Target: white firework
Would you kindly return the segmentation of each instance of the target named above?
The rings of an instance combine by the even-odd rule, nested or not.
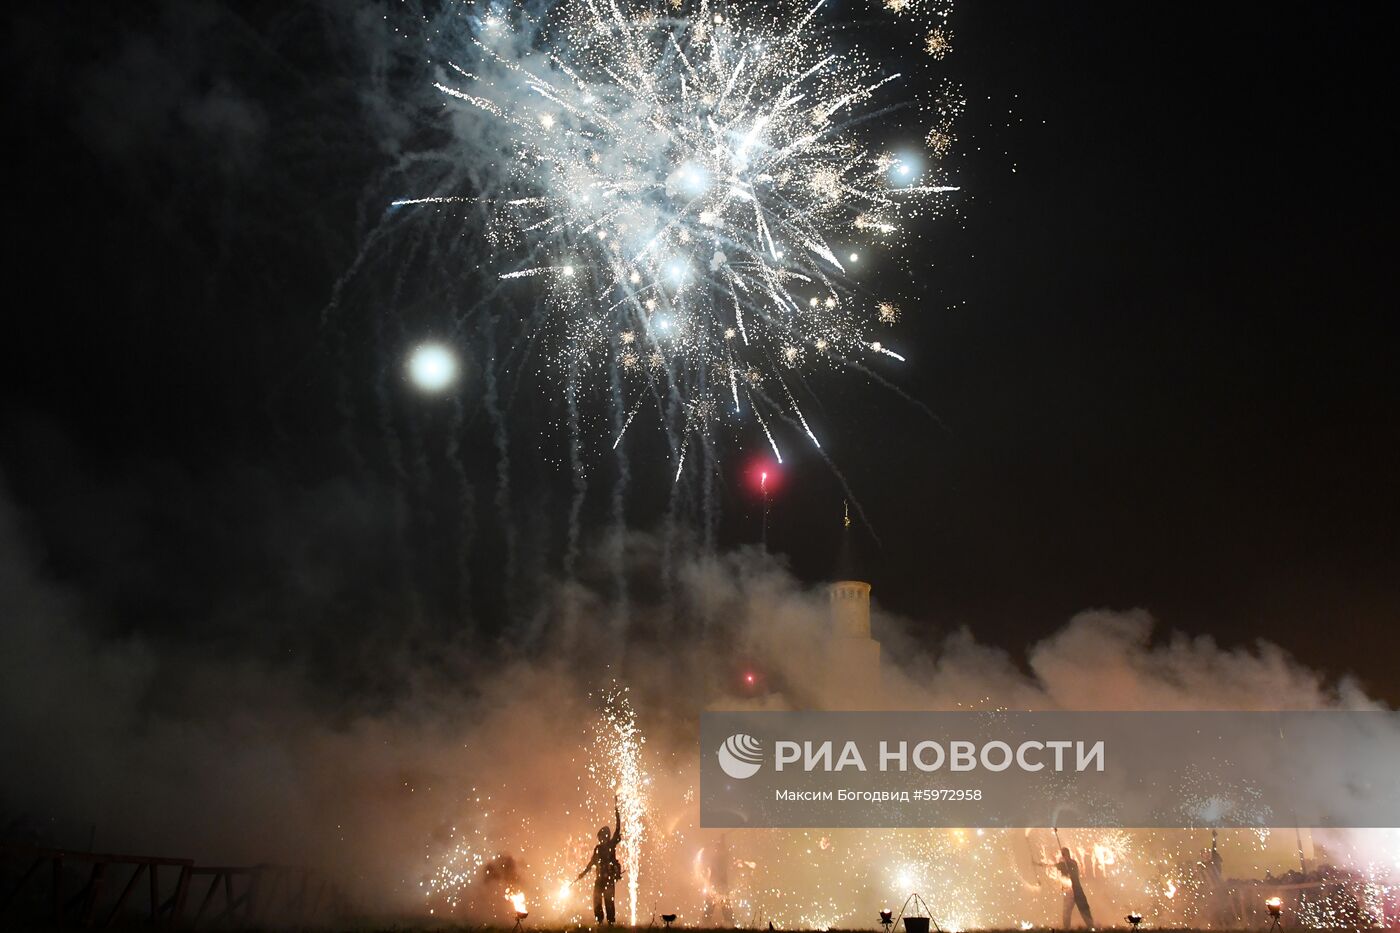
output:
[[[851,273],[860,256],[896,244],[905,224],[953,187],[925,181],[922,159],[870,146],[863,137],[901,75],[877,72],[860,49],[837,51],[819,35],[820,3],[795,8],[783,2],[732,10],[703,1],[690,6],[623,5],[622,0],[566,0],[537,21],[516,9],[470,18],[472,62],[453,65],[436,86],[452,104],[483,113],[499,136],[509,182],[493,200],[492,238],[503,255],[500,275],[546,291],[554,357],[571,379],[610,373],[624,388],[616,403],[631,416],[647,400],[675,402],[687,415],[683,430],[708,430],[708,421],[754,415],[779,454],[764,415],[780,415],[816,441],[792,390],[812,366],[853,364],[879,356],[902,360],[872,333],[881,324]],[[405,198],[402,205],[473,199],[463,196]]]

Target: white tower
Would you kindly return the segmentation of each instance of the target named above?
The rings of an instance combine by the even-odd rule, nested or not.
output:
[[[880,673],[880,643],[871,637],[870,604],[871,584],[857,579],[842,579],[829,585],[830,598],[827,673],[827,681],[822,689],[829,709],[868,709],[882,706],[882,689]],[[850,576],[850,542],[843,539],[843,566],[839,569]],[[850,519],[846,515],[843,535],[849,536]]]
[[[832,636],[836,638],[870,639],[870,595],[872,587],[869,583],[856,580],[841,580],[830,585],[830,616],[832,628]]]

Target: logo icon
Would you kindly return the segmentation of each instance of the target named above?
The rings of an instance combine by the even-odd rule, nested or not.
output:
[[[751,777],[760,769],[762,761],[762,743],[751,735],[740,733],[729,736],[716,752],[721,769],[730,777],[736,779],[745,779]]]

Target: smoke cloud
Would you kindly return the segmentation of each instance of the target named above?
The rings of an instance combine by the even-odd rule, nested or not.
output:
[[[0,753],[7,762],[0,789],[8,837],[59,845],[83,845],[92,826],[98,850],[162,854],[220,863],[312,865],[341,881],[365,910],[378,914],[438,913],[500,920],[504,910],[502,857],[540,916],[566,919],[587,913],[586,891],[564,885],[586,861],[593,831],[609,818],[619,762],[609,756],[609,731],[632,711],[642,735],[645,810],[638,911],[701,914],[704,887],[699,854],[716,839],[698,828],[694,790],[698,712],[712,706],[785,708],[804,705],[826,619],[825,593],[795,581],[778,559],[751,549],[688,559],[669,598],[636,586],[626,630],[616,624],[611,596],[580,581],[552,583],[534,621],[543,633],[531,649],[483,652],[443,639],[431,664],[409,652],[365,661],[367,681],[393,680],[399,688],[368,703],[341,677],[334,689],[295,661],[114,631],[48,575],[12,501],[0,499]],[[1372,708],[1351,681],[1331,682],[1267,643],[1227,651],[1207,639],[1161,634],[1147,613],[1098,610],[1080,614],[1017,661],[963,629],[930,639],[926,626],[877,612],[874,629],[885,645],[887,696],[902,708],[1167,709]],[[968,925],[1037,920],[1058,906],[1029,851],[1048,842],[1030,834],[996,833],[976,841],[1002,861],[993,871],[960,860],[956,833],[915,831],[888,833],[734,832],[726,843],[738,860],[734,892],[750,912],[793,926],[854,922],[856,911],[916,884]],[[1146,853],[1201,844],[1165,833],[1132,839],[1099,830],[1090,846],[1110,847],[1137,884],[1162,881]],[[1229,869],[1240,874],[1286,864],[1292,840],[1232,831],[1226,845]],[[622,545],[639,582],[656,570],[660,548],[648,535],[634,534]],[[1337,849],[1371,861],[1390,837],[1334,833]],[[749,697],[737,684],[741,664],[761,664],[767,690]],[[962,885],[938,891],[934,871]],[[836,895],[825,881],[854,879]]]

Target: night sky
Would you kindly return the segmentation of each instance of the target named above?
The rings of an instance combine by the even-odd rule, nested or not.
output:
[[[813,421],[869,520],[853,529],[879,603],[936,633],[966,623],[983,639],[1018,651],[1086,608],[1145,609],[1169,627],[1236,645],[1267,638],[1330,674],[1356,673],[1372,694],[1400,703],[1400,482],[1389,107],[1390,34],[1363,6],[990,3],[966,0],[952,14],[955,48],[941,69],[968,98],[948,174],[962,189],[948,215],[925,222],[913,254],[886,272],[906,311],[899,342],[910,363],[880,370],[935,415],[860,380],[827,379]],[[331,327],[321,321],[335,282],[353,263],[387,162],[434,132],[419,75],[382,18],[399,4],[168,3],[139,7],[48,2],[10,10],[4,77],[8,119],[5,367],[0,372],[0,482],[43,569],[100,629],[267,654],[305,652],[333,676],[386,640],[468,634],[488,646],[524,624],[538,580],[563,572],[563,515],[572,493],[555,397],[529,373],[510,394],[509,523],[495,503],[499,465],[479,379],[467,377],[453,399],[424,399],[400,379],[400,360],[421,337],[457,340],[472,367],[471,332],[451,323],[482,286],[474,270],[414,270],[415,286]],[[828,578],[836,557],[843,493],[831,470],[791,440],[795,455],[771,510],[770,543],[808,583]],[[757,505],[741,474],[764,442],[745,427],[719,464],[716,547],[757,541]],[[658,440],[632,445],[628,524],[661,535],[672,473]],[[600,466],[585,502],[580,577],[596,572],[587,556],[607,532],[613,477]],[[633,599],[665,588],[639,578]]]

